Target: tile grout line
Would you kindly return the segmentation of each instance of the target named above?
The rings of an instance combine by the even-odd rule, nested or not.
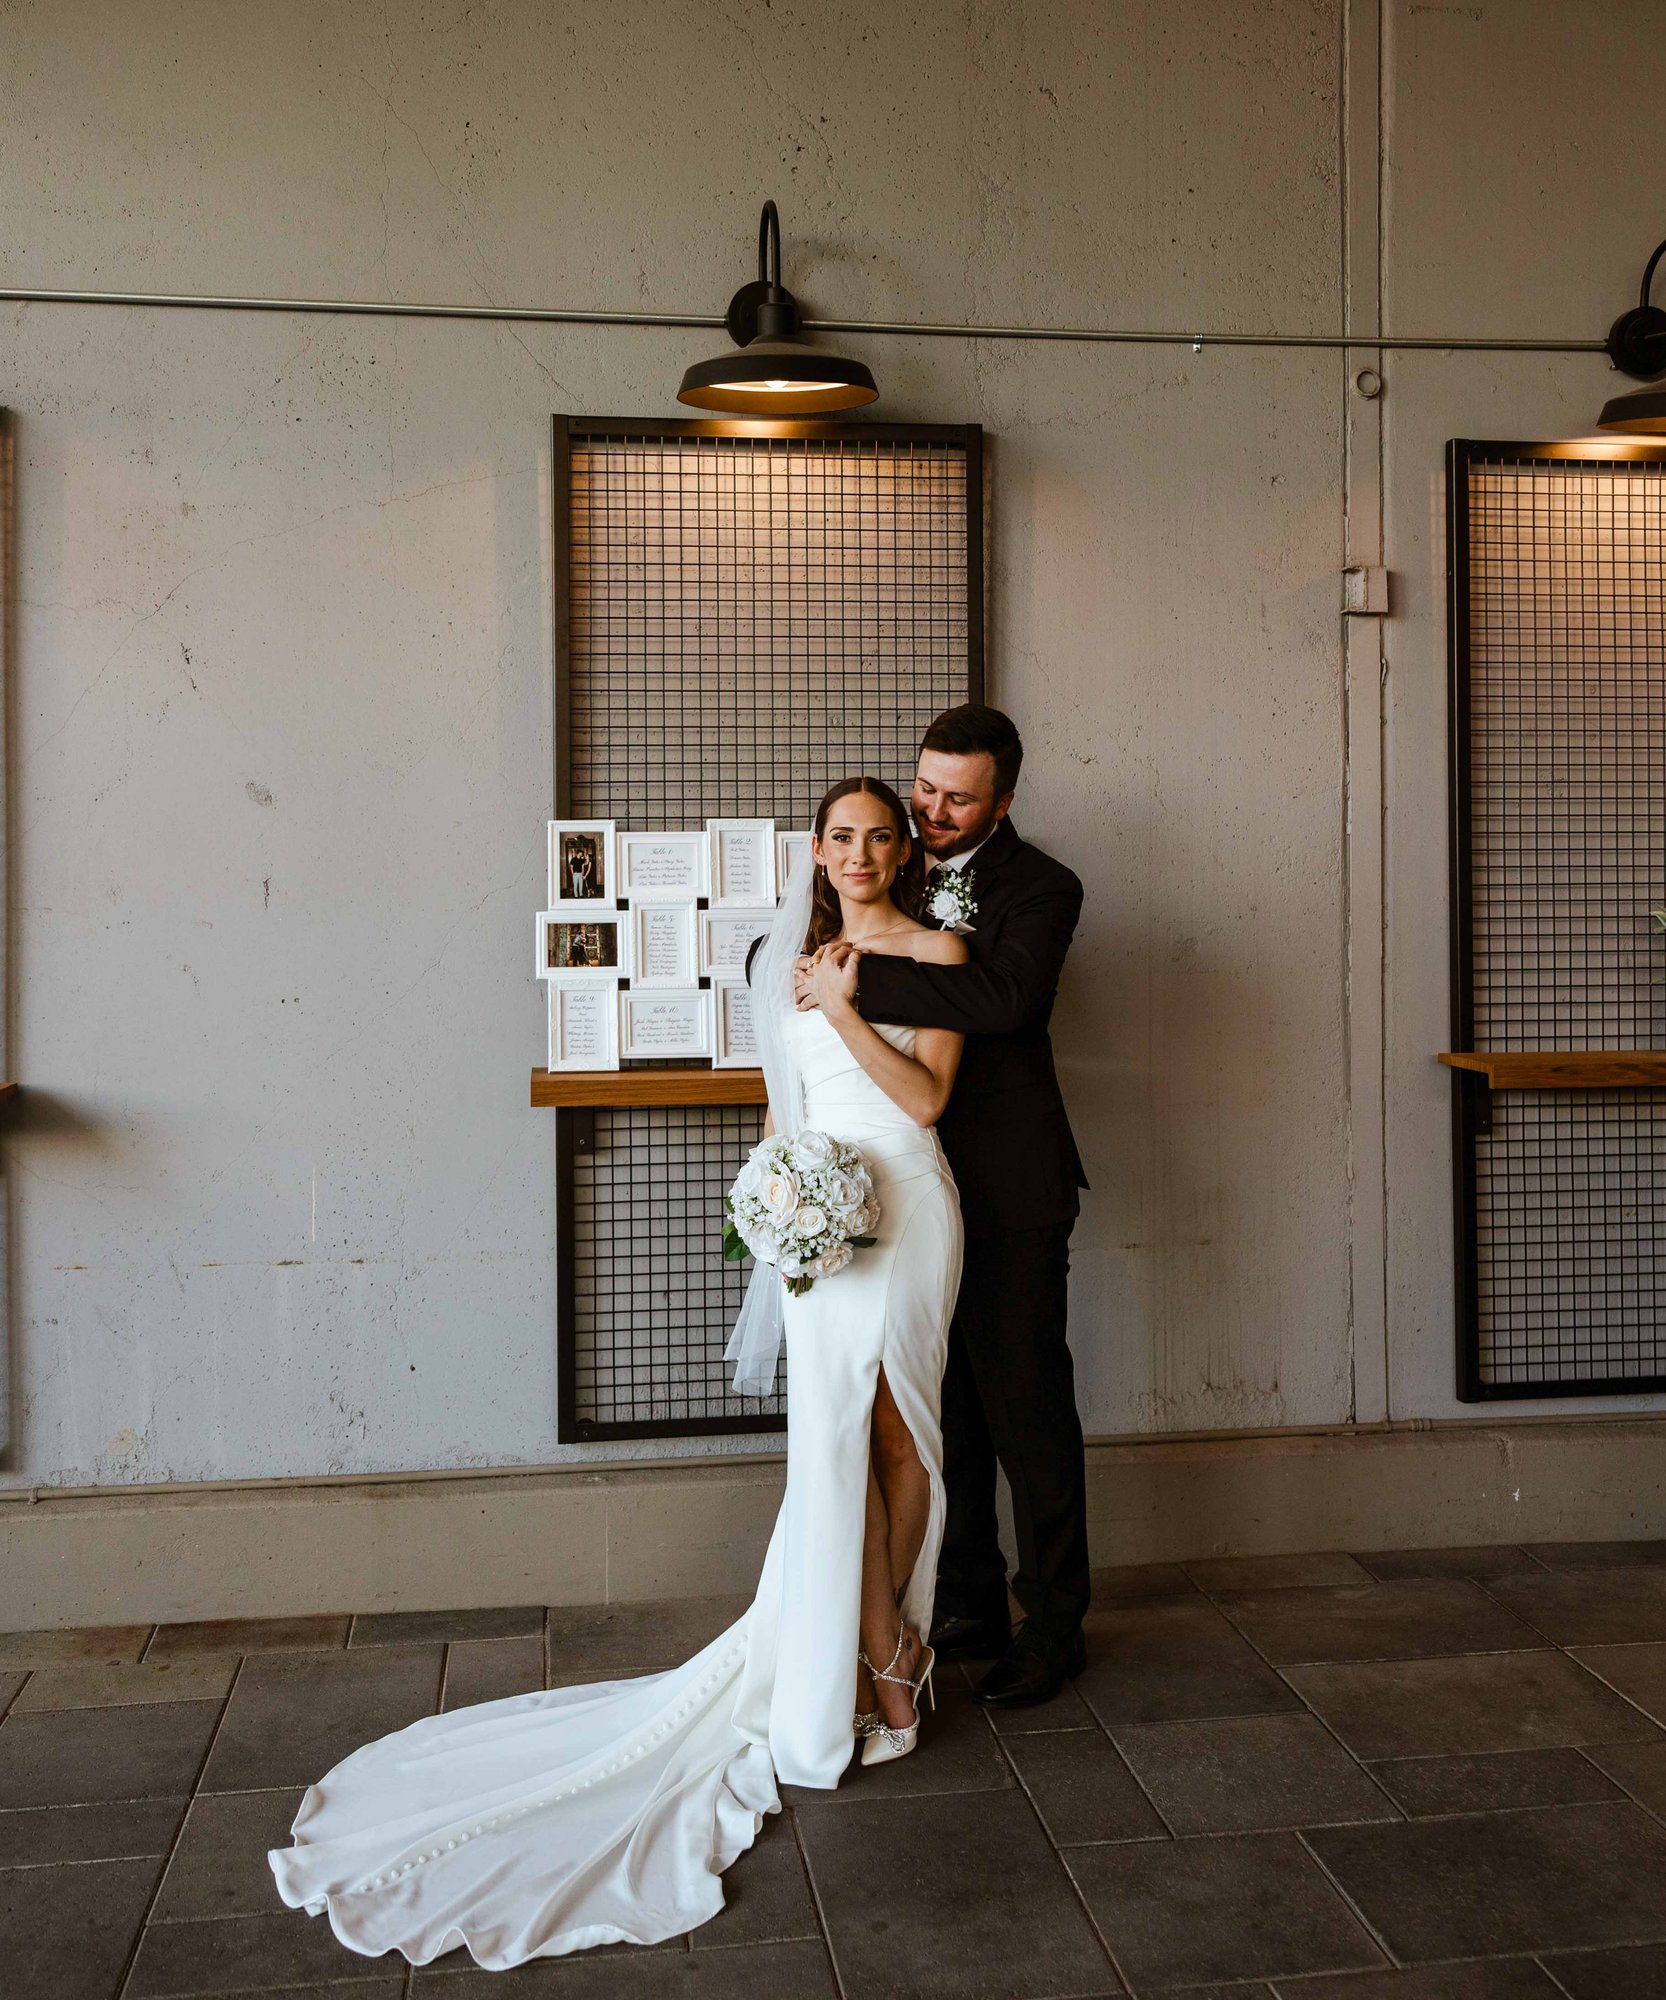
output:
[[[33,1676],[35,1669],[22,1669],[18,1685],[0,1707],[0,1724],[9,1715],[18,1698],[25,1690]]]
[[[1525,1616],[1493,1595],[1480,1578],[1401,1578],[1397,1579],[1373,1579],[1373,1586],[1453,1580],[1467,1582],[1475,1586],[1502,1612],[1519,1620],[1543,1642],[1541,1646],[1462,1648],[1431,1653],[1355,1655],[1351,1657],[1274,1662],[1261,1644],[1234,1619],[1230,1607],[1221,1603],[1202,1586],[1195,1587],[1231,1626],[1233,1630],[1285,1684],[1301,1703],[1322,1722],[1299,1689],[1289,1683],[1288,1674],[1291,1669],[1412,1664],[1428,1660],[1499,1658],[1539,1651],[1553,1651],[1571,1658],[1566,1649]],[[1271,1587],[1289,1590],[1343,1588],[1351,1586],[1306,1586],[1292,1585]]]
[[[1556,1973],[1551,1965],[1546,1963],[1542,1954],[1534,1953],[1530,1961],[1542,1970],[1561,1994],[1569,1996],[1569,2000],[1574,2000],[1571,1991]]]
[[[783,1806],[790,1820],[790,1830],[803,1874],[808,1885],[820,1937],[826,1956],[838,2000],[848,2000],[847,1990],[839,1966],[822,1898],[808,1854],[803,1845],[795,1809]]]
[[[1374,1775],[1366,1760],[1355,1753],[1327,1718],[1311,1705],[1304,1702],[1306,1711],[1355,1769],[1374,1789],[1390,1809],[1391,1817],[1388,1821],[1356,1821],[1350,1823],[1361,1824],[1409,1823],[1413,1817],[1389,1791],[1386,1785]],[[1300,1690],[1292,1687],[1291,1691],[1302,1699]]]
[[[1132,1765],[1122,1748],[1117,1742],[1109,1725],[1098,1722],[1099,1731],[1141,1794],[1150,1806],[1170,1841],[1180,1838],[1147,1785]]]
[[[1568,1650],[1524,1615],[1495,1595],[1487,1586],[1487,1580],[1473,1577],[1459,1579],[1469,1582],[1489,1600],[1509,1616],[1517,1617],[1545,1641],[1542,1648],[1524,1648],[1494,1649],[1480,1653],[1471,1652],[1411,1655],[1401,1659],[1375,1659],[1365,1660],[1290,1662],[1287,1667],[1379,1665],[1392,1664],[1407,1664],[1425,1659],[1484,1658],[1488,1657],[1501,1658],[1513,1654],[1537,1651],[1547,1651],[1568,1660],[1570,1664],[1588,1674],[1600,1685],[1608,1688],[1653,1724],[1657,1720],[1604,1679],[1594,1668],[1586,1668],[1583,1662],[1574,1659]],[[1483,1808],[1471,1813],[1431,1814],[1413,1814],[1401,1807],[1370,1770],[1366,1760],[1357,1756],[1339,1736],[1323,1716],[1307,1701],[1300,1688],[1291,1684],[1286,1666],[1280,1666],[1269,1659],[1260,1645],[1232,1619],[1231,1612],[1226,1606],[1217,1604],[1217,1608],[1239,1634],[1265,1661],[1270,1670],[1276,1674],[1302,1703],[1305,1710],[1337,1741],[1339,1746],[1355,1765],[1384,1796],[1400,1817],[1398,1823],[1408,1825],[1430,1820],[1485,1816],[1489,1812],[1506,1812],[1520,1810],[1552,1810],[1555,1806],[1539,1807],[1513,1807]],[[1648,1814],[1649,1809],[1631,1798],[1630,1790],[1621,1781],[1604,1772],[1590,1759],[1585,1759],[1608,1781],[1619,1785],[1628,1800]],[[1501,1751],[1492,1753],[1478,1752],[1466,1753],[1446,1752],[1424,1753],[1429,1759],[1454,1755],[1513,1754],[1518,1753]],[[1580,1755],[1581,1745],[1544,1745],[1535,1747],[1547,1749],[1568,1748]],[[1567,1573],[1554,1570],[1548,1565],[1539,1564],[1540,1570],[1547,1574]],[[1537,1561],[1523,1546],[1519,1551],[1533,1561]],[[1382,1581],[1424,1581],[1429,1579],[1395,1579]],[[1598,1800],[1584,1803],[1599,1804],[1620,1802]],[[1397,1761],[1392,1759],[1377,1760],[1382,1762]],[[1303,1586],[1289,1586],[1296,1589]],[[1563,1805],[1569,1802],[1555,1802]]]
[[[1661,1726],[1660,1719],[1593,1667],[1573,1657],[1572,1653],[1562,1648],[1556,1649],[1577,1671],[1587,1674],[1600,1686],[1615,1696],[1644,1719],[1657,1727]],[[1660,1642],[1641,1642],[1655,1645]]]
[[[1650,1805],[1636,1795],[1624,1780],[1604,1770],[1588,1753],[1590,1749],[1608,1747],[1626,1748],[1624,1744],[1612,1746],[1597,1745],[1585,1746],[1581,1745],[1569,1746],[1590,1765],[1594,1771],[1608,1782],[1619,1787],[1626,1801],[1635,1806],[1657,1824],[1666,1826],[1666,1813]],[[1613,1800],[1598,1800],[1585,1803],[1620,1803]]]
[[[1375,1943],[1392,1968],[1404,1969],[1404,1964],[1392,1950],[1375,1925],[1369,1921],[1351,1894],[1308,1841],[1302,1829],[1295,1829],[1294,1834],[1297,1841],[1323,1875],[1366,1936]]]
[[[1061,1871],[1088,1925],[1124,1995],[1133,1995],[1133,1986],[1088,1904],[1065,1853],[1053,1836],[1045,1818],[1022,1776],[1002,1734],[995,1726],[992,1716],[985,1710],[982,1717],[1019,1794],[1029,1807],[1044,1841]],[[1101,1730],[1115,1755],[1126,1765],[1117,1746],[1111,1742],[1107,1732]],[[1167,1825],[1159,1811],[1160,1823]],[[1129,1770],[1138,1785],[1138,1777]]]
[[[129,1952],[115,1983],[113,1993],[117,2000],[126,1993],[150,1924],[151,1917],[170,1871],[200,1786],[228,1713],[246,1661],[246,1655],[239,1655],[236,1667],[187,1792],[185,1808],[180,1816],[134,1936]]]
[[[1581,1674],[1588,1675],[1599,1685],[1605,1688],[1657,1728],[1661,1726],[1660,1720],[1603,1675],[1595,1668],[1576,1658],[1570,1646],[1557,1641],[1546,1632],[1545,1637],[1547,1645]],[[1644,1567],[1656,1568],[1660,1565],[1629,1565],[1587,1566],[1583,1571],[1573,1567],[1561,1570],[1555,1570],[1544,1564],[1547,1574],[1605,1574],[1617,1569]],[[1658,1641],[1612,1642],[1624,1644],[1654,1644]],[[1629,1789],[1618,1778],[1610,1781],[1618,1783],[1630,1798]],[[1579,1642],[1588,1646],[1603,1643],[1599,1642]],[[1523,1616],[1523,1622],[1531,1624],[1524,1614],[1515,1614]],[[1537,1626],[1532,1626],[1533,1630],[1543,1630]],[[1641,1807],[1646,1813],[1650,1810],[1646,1807]],[[1507,1611],[1514,1607],[1504,1606]],[[1493,1596],[1489,1589],[1486,1595]],[[1568,1746],[1578,1749],[1582,1746]],[[1600,1771],[1601,1766],[1593,1766]],[[1640,1805],[1641,1801],[1632,1801]],[[1660,1817],[1651,1813],[1651,1817]],[[1611,1774],[1601,1773],[1606,1777]]]

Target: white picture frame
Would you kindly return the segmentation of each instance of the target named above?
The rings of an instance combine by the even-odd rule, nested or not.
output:
[[[718,818],[705,821],[708,844],[708,898],[713,908],[758,906],[776,901],[775,830],[773,819]]]
[[[615,1071],[619,1069],[619,1014],[615,991],[610,983],[554,976],[548,980],[548,1067],[551,1072],[594,1071]]]
[[[722,978],[713,981],[711,991],[713,1006],[713,1067],[719,1069],[758,1068],[760,1061],[752,1013],[750,988],[744,978]]]
[[[630,831],[616,834],[617,895],[634,903],[638,899],[699,898],[707,893],[709,841],[703,830]]]
[[[809,861],[813,836],[812,830],[778,829],[775,836],[776,898],[783,897],[791,877],[791,864],[800,852]]]
[[[542,979],[557,977],[590,984],[613,984],[628,975],[628,937],[624,916],[616,910],[576,910],[570,905],[553,907],[537,913],[535,932],[535,974]]]
[[[618,900],[617,877],[617,846],[614,820],[549,820],[547,844],[548,903],[551,907],[583,912],[613,908]],[[584,869],[582,894],[579,890],[581,865]]]
[[[622,989],[618,995],[619,1023],[618,1043],[622,1057],[667,1059],[710,1058],[713,1048],[713,1017],[712,994],[708,988],[677,992],[638,988]]]
[[[772,907],[742,908],[711,907],[699,913],[700,975],[714,979],[744,977],[747,952],[753,939],[766,933],[773,923],[776,912]]]
[[[641,990],[684,990],[697,988],[700,974],[697,905],[691,897],[633,899],[630,908],[628,954],[632,987]]]

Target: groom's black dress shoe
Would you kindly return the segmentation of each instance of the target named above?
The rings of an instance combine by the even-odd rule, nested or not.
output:
[[[1041,1704],[1055,1697],[1067,1681],[1080,1673],[1085,1665],[1085,1645],[1079,1630],[1066,1641],[1049,1644],[1025,1626],[973,1690],[973,1700],[981,1706],[1009,1709]]]
[[[1005,1616],[977,1616],[953,1614],[933,1620],[929,1642],[937,1654],[944,1659],[989,1659],[1002,1657],[1012,1643],[1011,1624]]]

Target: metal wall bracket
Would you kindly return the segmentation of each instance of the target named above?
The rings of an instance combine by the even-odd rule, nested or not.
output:
[[[1386,616],[1389,611],[1389,571],[1384,567],[1357,565],[1343,569],[1343,613],[1350,616]]]

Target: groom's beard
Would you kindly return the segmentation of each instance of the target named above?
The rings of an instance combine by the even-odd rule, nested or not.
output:
[[[974,827],[962,830],[954,829],[945,834],[929,826],[923,821],[918,821],[928,864],[944,862],[981,844],[986,839],[996,823],[995,815],[991,813],[987,819]]]

